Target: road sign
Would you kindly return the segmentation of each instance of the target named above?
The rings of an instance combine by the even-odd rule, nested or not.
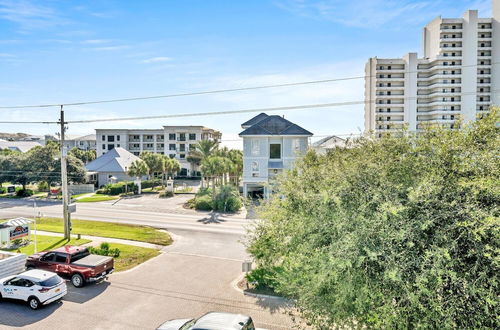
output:
[[[244,261],[242,264],[242,271],[248,273],[246,272],[250,272],[252,269],[252,261]]]
[[[68,213],[72,213],[76,212],[76,204],[72,203],[74,204],[69,204],[68,207]]]

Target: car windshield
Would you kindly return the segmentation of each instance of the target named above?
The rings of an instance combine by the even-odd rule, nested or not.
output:
[[[70,262],[73,263],[91,254],[89,252],[87,249],[85,249],[72,255],[71,258]]]
[[[60,283],[61,279],[56,275],[57,276],[53,276],[45,280],[39,282],[38,284],[41,286],[46,287],[50,287],[58,285]]]

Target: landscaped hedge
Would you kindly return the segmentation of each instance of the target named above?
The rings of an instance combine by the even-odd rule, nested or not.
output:
[[[5,194],[7,191],[8,190],[4,187],[0,187],[0,194]]]
[[[99,189],[96,193],[101,194],[114,195],[118,195],[122,193],[128,192],[132,192],[134,191],[136,186],[133,182],[120,182],[118,183],[105,185],[103,188]]]
[[[204,195],[195,198],[194,205],[196,210],[203,210],[207,211],[212,210],[212,200],[210,196],[208,195]]]
[[[21,189],[16,191],[16,196],[21,197],[28,197],[33,195],[33,190],[29,189]]]

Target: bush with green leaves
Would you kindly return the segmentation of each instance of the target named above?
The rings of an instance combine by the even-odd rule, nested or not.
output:
[[[117,182],[119,183],[109,184],[105,185],[103,188],[99,189],[96,193],[102,194],[113,195],[118,195],[127,192],[133,192],[135,188],[135,184],[132,182]]]
[[[279,272],[281,272],[281,268],[277,267],[272,268],[258,268],[253,270],[244,276],[248,282],[254,284],[256,289],[270,289],[274,290],[277,285],[276,279]]]
[[[162,198],[167,198],[175,196],[173,195],[175,194],[171,191],[163,191],[159,193],[159,197]]]
[[[0,194],[5,194],[7,192],[7,188],[5,187],[0,187]]]
[[[100,244],[99,248],[93,247],[89,247],[89,252],[93,254],[101,255],[106,256],[111,256],[116,258],[120,256],[120,249],[116,248],[115,249],[111,249],[109,243],[105,242],[104,242]]]
[[[16,196],[21,197],[28,197],[33,195],[33,190],[29,189],[25,188],[27,189],[21,189],[16,191]]]
[[[222,212],[236,212],[241,208],[242,204],[241,198],[237,188],[231,185],[223,185],[217,189],[215,198],[213,202],[213,206],[214,210]]]
[[[498,108],[485,118],[459,130],[432,128],[418,134],[403,133],[378,139],[361,138],[347,148],[337,148],[324,155],[309,153],[278,180],[273,198],[261,208],[260,220],[250,234],[248,249],[261,269],[272,270],[279,266],[283,270],[276,274],[274,288],[276,292],[294,298],[305,319],[316,328],[452,329],[474,329],[499,328],[500,221],[500,133]]]
[[[37,190],[41,192],[48,192],[49,190],[49,186],[47,182],[48,181],[42,181],[37,184]]]
[[[203,195],[195,198],[194,203],[194,207],[196,210],[200,210],[209,211],[213,209],[212,204],[212,198],[208,195]]]

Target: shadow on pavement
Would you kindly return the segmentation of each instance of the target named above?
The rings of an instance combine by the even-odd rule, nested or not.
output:
[[[68,283],[68,293],[63,299],[63,301],[68,301],[76,303],[82,304],[96,297],[101,294],[109,287],[110,284],[107,280],[102,282],[93,284],[88,284],[81,288],[76,288]]]
[[[37,310],[31,310],[27,304],[28,303],[18,300],[1,299],[0,302],[0,329],[2,326],[13,327],[21,327],[32,324],[44,319],[49,316],[64,304],[60,301],[44,306]]]
[[[207,217],[197,220],[197,221],[202,223],[205,224],[216,223],[216,224],[224,222],[226,222],[226,220],[220,218],[220,214],[216,212],[211,212],[209,217]]]

